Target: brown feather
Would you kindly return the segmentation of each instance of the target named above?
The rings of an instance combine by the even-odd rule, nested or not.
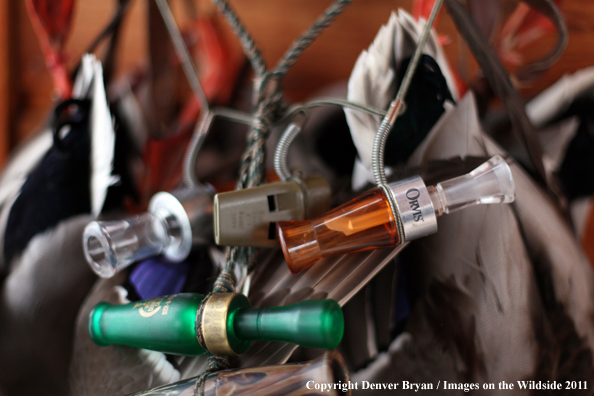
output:
[[[588,376],[592,369],[591,352],[593,348],[594,325],[593,304],[594,280],[592,271],[567,223],[548,195],[541,190],[516,163],[512,165],[516,189],[516,202],[511,206],[500,205],[475,207],[439,219],[439,233],[411,244],[406,254],[414,256],[417,270],[415,279],[424,291],[409,320],[409,329],[414,343],[425,346],[427,337],[439,345],[447,345],[445,353],[456,361],[458,379],[490,381],[543,378],[552,380],[565,378],[563,373],[576,372]],[[452,112],[444,117],[412,159],[412,165],[418,165],[432,159],[456,155],[484,155],[505,154],[480,129],[472,97],[466,97]],[[444,294],[460,295],[454,284],[474,298],[474,309],[461,308]],[[442,288],[441,300],[431,291],[436,282],[447,282],[450,288]],[[436,316],[451,318],[442,329]],[[464,335],[470,345],[463,345],[459,340],[460,333]],[[482,360],[485,371],[477,370]],[[455,125],[467,125],[466,129],[458,129]],[[475,321],[475,328],[471,328],[472,316]],[[445,310],[450,315],[438,315]]]
[[[86,294],[92,285],[95,276],[84,259],[80,238],[83,228],[92,218],[87,215],[81,215],[62,222],[55,228],[34,237],[21,255],[13,259],[9,274],[5,278],[1,288],[0,303],[0,382],[7,393],[12,395],[35,394],[49,394],[56,395],[67,394],[68,367],[72,345],[73,329],[77,311]]]
[[[180,376],[178,371],[169,363],[163,353],[122,346],[98,347],[91,339],[88,333],[88,319],[90,311],[98,302],[104,301],[116,304],[121,304],[127,301],[123,297],[125,290],[119,286],[125,279],[126,272],[121,272],[112,278],[99,280],[95,285],[80,309],[76,324],[73,352],[70,368],[70,393],[74,395],[89,395],[98,396],[103,395],[126,394],[139,391],[179,380]]]

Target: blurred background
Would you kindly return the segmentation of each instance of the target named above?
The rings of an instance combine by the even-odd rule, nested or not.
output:
[[[185,78],[154,0],[0,0],[0,171],[5,170],[0,192],[0,394],[67,394],[69,375],[72,389],[104,389],[104,395],[136,391],[172,381],[174,377],[158,376],[149,358],[130,348],[123,360],[118,349],[98,348],[89,338],[86,323],[93,302],[107,300],[121,303],[121,284],[134,291],[126,275],[99,281],[84,260],[80,238],[83,228],[101,212],[104,217],[143,212],[154,192],[171,190],[180,184],[183,155],[201,109]],[[594,123],[591,110],[594,102],[594,67],[571,87],[581,95],[570,99],[562,89],[541,108],[544,117],[533,137],[539,137],[551,174],[559,175],[568,199],[564,201],[541,188],[551,180],[540,174],[540,188],[530,177],[538,174],[503,116],[523,107],[512,101],[506,110],[490,89],[448,13],[443,9],[435,27],[458,91],[457,102],[419,158],[450,159],[444,155],[489,156],[485,147],[471,147],[469,137],[484,143],[482,127],[519,162],[516,167],[518,202],[515,207],[464,212],[465,232],[451,231],[460,217],[452,216],[451,229],[440,219],[443,232],[412,245],[346,307],[348,335],[343,345],[354,378],[394,381],[393,376],[421,373],[439,380],[455,378],[469,382],[472,372],[459,367],[480,368],[466,347],[474,336],[487,352],[475,355],[492,364],[484,378],[522,377],[583,381],[594,377],[594,279],[591,266],[594,261]],[[555,49],[558,36],[552,23],[525,5],[543,5],[545,0],[463,0],[478,23],[526,102],[567,74],[594,65],[594,3],[575,0],[549,0],[560,7],[568,28],[569,44],[558,61],[535,79],[521,83],[518,71]],[[78,108],[57,106],[54,126],[49,122],[56,106],[70,97],[68,78],[95,40],[100,43],[94,51],[103,64],[107,95],[120,141],[114,147],[114,172],[122,179],[102,178],[113,195],[103,196],[97,213],[92,212],[88,186],[93,173],[85,171],[90,153],[72,145],[70,158],[58,153],[47,162],[37,162],[48,147],[25,152],[11,173],[6,165],[11,154],[45,128],[47,138],[63,117],[75,124]],[[307,101],[317,95],[342,96],[358,55],[368,48],[393,11],[405,8],[416,20],[427,15],[433,0],[357,0],[303,53],[282,83],[287,104]],[[168,0],[191,54],[210,104],[249,111],[251,74],[238,40],[209,0]],[[294,40],[331,4],[331,0],[229,0],[260,49],[269,69],[273,68]],[[297,164],[336,172],[333,185],[335,203],[347,201],[356,151],[341,109],[334,108],[339,120],[330,113],[311,118],[301,138],[312,145],[293,146],[292,154]],[[220,133],[211,133],[190,173],[219,192],[234,189],[245,142],[245,125],[220,123]],[[207,271],[225,256],[210,244],[183,271],[194,291],[206,290]],[[418,85],[411,92],[421,94],[416,108],[409,105],[410,120],[426,120],[436,102],[435,121],[444,111],[445,96]],[[272,278],[253,287],[264,297],[277,300],[276,290],[290,290],[287,299],[302,295],[285,266],[283,280],[295,290]],[[110,45],[111,37],[96,40],[120,9],[126,9],[116,45]],[[37,4],[52,31],[53,49],[41,34],[39,14],[30,19],[30,5]],[[385,352],[393,354],[388,365],[371,374],[366,365]],[[201,371],[188,359],[178,374],[187,377]],[[53,166],[61,187],[45,194]],[[419,127],[421,140],[434,125],[428,121]],[[456,170],[457,160],[429,171]],[[331,270],[328,284],[342,284],[333,277],[350,276]],[[421,341],[410,349],[405,331]],[[418,360],[416,356],[441,357],[438,362]],[[581,219],[571,229],[568,212]],[[95,132],[109,132],[104,118]],[[378,321],[363,326],[361,316]],[[552,103],[562,108],[556,113],[550,111]],[[464,92],[476,92],[476,110],[473,97]],[[31,187],[23,194],[25,179]],[[522,163],[532,174],[523,174]]]
[[[55,97],[52,91],[52,81],[26,9],[25,1],[0,0],[0,168],[5,163],[11,150],[36,131],[44,121]],[[285,92],[289,102],[301,101],[329,84],[347,79],[360,52],[369,46],[381,25],[387,22],[391,11],[401,7],[411,12],[413,0],[375,0],[371,1],[356,1],[301,57],[286,79]],[[328,5],[331,1],[303,0],[235,0],[230,2],[254,37],[269,67],[275,64],[288,46]],[[569,29],[569,45],[559,62],[530,86],[520,88],[526,98],[532,97],[563,75],[594,63],[594,53],[591,49],[594,38],[594,3],[575,0],[565,0],[560,5]],[[116,77],[146,66],[149,44],[148,1],[134,1],[125,18],[116,60]],[[80,0],[75,3],[71,32],[65,44],[68,64],[72,69],[91,42],[109,21],[117,6],[117,1]],[[459,38],[447,12],[443,12],[436,26],[445,44],[444,48],[452,65],[469,82],[475,72],[470,52],[459,44]],[[536,58],[554,44],[555,36],[552,31],[522,49],[522,56],[526,59]],[[179,21],[183,21],[187,13],[187,1],[171,0],[171,6]],[[208,0],[193,0],[197,12],[216,13]],[[236,51],[240,52],[239,44],[221,20],[223,27]]]

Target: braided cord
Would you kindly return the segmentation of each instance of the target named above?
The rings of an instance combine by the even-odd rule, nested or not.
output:
[[[221,356],[217,356],[211,355],[208,359],[207,368],[198,378],[196,382],[197,384],[194,390],[194,396],[204,396],[205,383],[209,376],[218,371],[228,369],[232,366],[230,357]]]
[[[286,52],[273,71],[267,71],[264,60],[253,39],[226,0],[212,0],[226,19],[240,40],[245,54],[250,62],[256,75],[254,90],[255,94],[255,110],[253,123],[247,138],[247,147],[242,157],[236,189],[252,188],[262,184],[265,179],[266,141],[274,125],[281,119],[285,109],[282,103],[282,80],[303,52],[336,18],[352,0],[336,0]],[[213,287],[213,293],[227,293],[235,291],[237,280],[235,276],[235,266],[246,268],[249,273],[256,263],[258,250],[252,247],[240,247],[234,246],[226,248],[226,261],[225,268],[217,278]],[[204,394],[204,384],[207,377],[214,372],[231,367],[231,359],[226,357],[208,356],[208,369],[199,377],[200,384],[196,389],[196,396]],[[199,341],[202,337],[201,320],[202,310],[197,313],[196,330]]]
[[[282,75],[285,75],[288,71],[295,63],[304,50],[308,48],[317,37],[336,19],[353,0],[337,0],[330,5],[326,10],[312,25],[303,35],[296,40],[294,42],[280,61],[275,69],[275,73]]]
[[[240,39],[244,52],[257,76],[260,76],[264,74],[266,70],[266,66],[263,58],[253,39],[241,22],[235,12],[231,7],[226,0],[211,0],[217,6],[222,15],[226,18],[230,26],[233,30],[236,36]]]
[[[235,290],[236,278],[234,272],[234,263],[229,263],[217,278],[213,288],[213,292],[204,298],[199,307],[197,313],[195,325],[195,331],[198,342],[203,349],[208,351],[204,338],[202,324],[202,317],[206,303],[214,293],[231,293]],[[200,376],[197,381],[198,385],[195,389],[194,396],[203,396],[205,383],[208,376],[217,371],[228,369],[232,367],[232,357],[211,355],[208,357],[207,368]]]
[[[252,65],[256,74],[255,85],[255,111],[253,124],[247,138],[247,146],[241,160],[239,174],[236,189],[252,188],[262,184],[265,178],[266,141],[274,125],[281,117],[285,110],[282,104],[282,80],[290,68],[307,47],[319,36],[326,27],[330,25],[352,0],[336,0],[312,25],[308,30],[291,45],[273,71],[267,71],[264,61],[253,39],[244,27],[235,13],[226,0],[213,0],[239,38],[245,53]],[[252,269],[257,258],[257,249],[249,247],[228,247],[226,253],[226,268],[232,268],[236,265],[246,266],[248,270]]]
[[[239,174],[236,189],[252,188],[262,184],[265,178],[266,141],[274,124],[280,119],[285,110],[282,105],[282,80],[301,54],[336,18],[353,0],[336,0],[312,25],[305,33],[294,42],[281,59],[275,69],[271,71],[256,69],[255,93],[256,103],[256,110],[254,116],[254,122],[248,136],[247,146],[241,161]],[[236,263],[247,266],[248,271],[252,269],[257,258],[257,249],[249,247],[229,247],[227,251],[227,264]],[[260,57],[260,52],[253,46],[255,42],[251,38],[243,40],[240,35],[240,40],[244,46],[245,54],[257,53]],[[236,27],[242,26],[233,12],[223,15],[233,18],[228,21],[239,35],[244,34],[250,36],[245,29],[240,30]],[[224,0],[214,0],[221,10],[231,10]]]

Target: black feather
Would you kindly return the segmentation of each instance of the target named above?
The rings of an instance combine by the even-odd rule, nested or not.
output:
[[[414,74],[410,88],[405,98],[406,108],[404,113],[398,117],[387,141],[385,164],[393,166],[401,162],[405,162],[420,143],[430,131],[445,110],[443,106],[446,99],[454,102],[446,81],[437,62],[431,56],[423,54],[421,58],[417,69]],[[398,80],[400,85],[411,58],[403,61],[398,71]]]
[[[135,127],[126,122],[122,109],[116,105],[110,106],[110,111],[115,121],[115,137],[114,150],[113,169],[112,174],[118,175],[119,181],[113,185],[109,186],[102,211],[104,213],[111,211],[120,209],[125,198],[129,198],[135,203],[140,203],[140,198],[136,189],[136,185],[131,168],[131,162],[140,158],[141,154],[136,151],[132,138],[132,129]]]
[[[569,144],[563,161],[559,170],[559,178],[563,187],[564,192],[569,200],[594,194],[594,166],[591,165],[594,158],[594,116],[591,111],[594,105],[594,98],[583,98],[575,101],[570,107],[563,117],[579,116],[580,124],[575,136]]]
[[[4,248],[5,259],[9,262],[14,256],[22,252],[34,236],[57,225],[62,220],[76,215],[90,212],[90,139],[89,122],[90,100],[70,99],[57,105],[54,111],[53,123],[54,143],[40,163],[29,175],[12,207],[7,221]],[[68,125],[71,130],[64,136],[60,136]]]

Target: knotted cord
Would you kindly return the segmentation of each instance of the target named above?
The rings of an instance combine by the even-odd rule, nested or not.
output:
[[[267,70],[264,60],[253,39],[226,0],[212,0],[228,22],[240,41],[244,51],[255,73],[254,92],[254,103],[255,107],[254,120],[247,138],[247,146],[241,161],[239,174],[236,189],[241,189],[255,187],[263,183],[265,179],[266,141],[273,127],[282,117],[285,111],[282,102],[282,82],[285,76],[303,52],[336,18],[353,0],[335,0],[307,31],[294,42],[281,59],[273,70]],[[257,249],[252,247],[229,247],[226,251],[226,262],[225,267],[215,282],[212,293],[231,292],[235,291],[237,280],[235,276],[235,267],[240,266],[252,270],[257,257]],[[208,368],[200,377],[200,385],[197,389],[197,394],[203,395],[205,378],[210,374],[216,371],[229,368],[231,363],[229,358],[209,356]],[[197,318],[199,324],[202,318]]]

